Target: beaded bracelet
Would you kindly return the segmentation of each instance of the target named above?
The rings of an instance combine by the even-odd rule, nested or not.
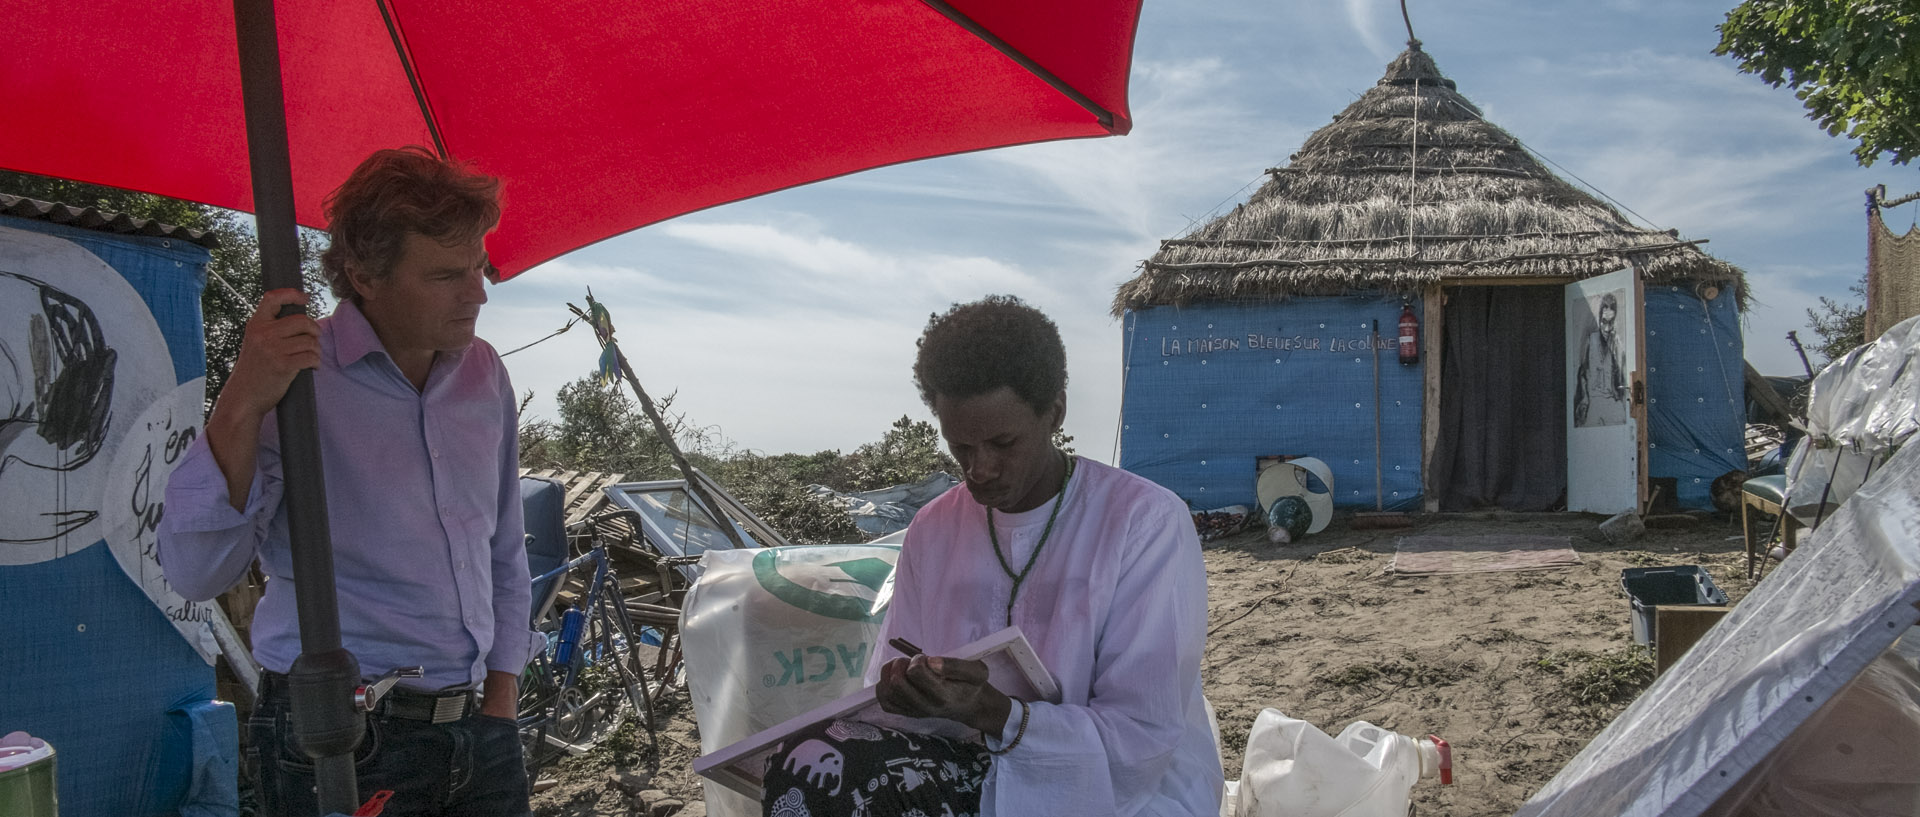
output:
[[[984,748],[988,754],[995,756],[1005,755],[1016,747],[1022,740],[1028,724],[1031,710],[1027,703],[1018,699],[1009,699],[1019,704],[1023,712],[1014,738],[998,750],[988,747]]]

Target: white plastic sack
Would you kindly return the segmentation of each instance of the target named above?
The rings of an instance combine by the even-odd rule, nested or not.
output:
[[[859,689],[884,613],[886,589],[900,550],[893,545],[825,545],[707,551],[701,560],[702,575],[689,592],[682,609],[681,633],[689,689],[704,752],[711,752]],[[711,781],[704,782],[708,815],[750,817],[761,813],[760,805]]]
[[[1364,722],[1353,722],[1334,738],[1307,722],[1286,716],[1277,709],[1266,708],[1258,715],[1249,736],[1235,799],[1238,817],[1402,817],[1407,813],[1413,785],[1422,777],[1438,773],[1441,763],[1437,747],[1429,742],[1391,732]]]

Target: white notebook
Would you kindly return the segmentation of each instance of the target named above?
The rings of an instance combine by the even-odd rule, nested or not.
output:
[[[758,802],[762,799],[764,765],[777,744],[804,728],[828,720],[851,720],[884,726],[898,730],[957,738],[969,737],[975,731],[946,719],[916,719],[885,713],[878,704],[874,686],[869,685],[840,699],[794,717],[694,760],[694,771]],[[999,631],[953,650],[934,653],[986,662],[989,670],[989,683],[1003,693],[1020,700],[1059,702],[1059,686],[1016,625]]]

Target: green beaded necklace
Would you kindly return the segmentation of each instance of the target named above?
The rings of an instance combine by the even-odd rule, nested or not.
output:
[[[1061,452],[1066,461],[1058,496],[1042,534],[1025,566],[1016,574],[1001,551],[993,521],[993,508],[987,507],[987,519],[990,542],[997,561],[1007,577],[1013,581],[1013,587],[1006,606],[1006,624],[1012,626],[1012,609],[1024,582],[1037,562],[1038,557],[1047,542],[1060,510],[1064,504],[1066,491],[1075,467],[1074,458]]]

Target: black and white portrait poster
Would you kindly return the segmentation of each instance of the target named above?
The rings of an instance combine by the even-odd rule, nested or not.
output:
[[[1573,421],[1576,428],[1617,426],[1626,424],[1630,416],[1630,371],[1618,325],[1622,305],[1628,302],[1628,293],[1622,288],[1585,298],[1587,310],[1574,313],[1580,325],[1571,336],[1577,338],[1573,398]]]

